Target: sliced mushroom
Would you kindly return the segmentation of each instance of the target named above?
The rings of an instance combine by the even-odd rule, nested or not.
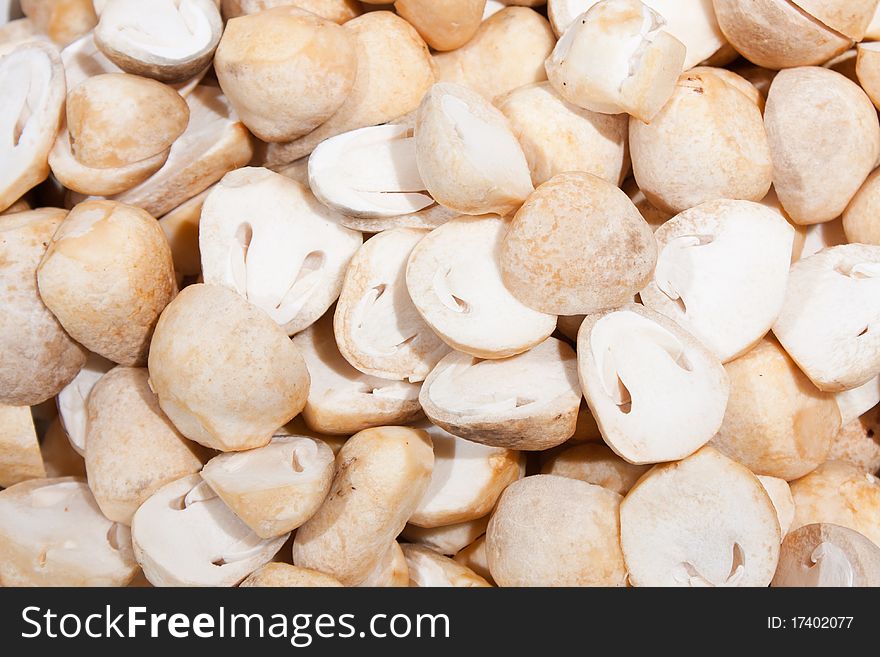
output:
[[[718,358],[693,337],[668,318],[642,306],[630,304],[618,310],[587,316],[578,335],[578,372],[585,397],[605,441],[620,456],[634,465],[677,460],[688,456],[709,441],[721,425],[729,393],[729,381]]]
[[[650,122],[672,95],[678,78],[682,71],[687,51],[685,45],[666,30],[666,19],[639,0],[604,0],[577,17],[560,39],[546,64],[548,79],[556,91],[567,101],[589,110],[609,114],[627,113],[645,122]]]
[[[313,588],[334,587],[339,587],[343,586],[337,579],[315,570],[306,569],[283,563],[268,563],[252,573],[240,583],[240,587],[244,588],[253,587]]]
[[[407,523],[401,534],[401,538],[411,543],[423,545],[440,554],[451,556],[455,555],[485,533],[491,516],[487,515],[485,517],[459,523],[430,528],[423,528]]]
[[[841,423],[844,427],[866,413],[880,403],[880,375],[860,386],[836,393],[835,397],[841,414]]]
[[[33,39],[45,38],[40,29],[32,19],[25,17],[23,18],[15,18],[0,25],[0,55],[26,41]],[[8,17],[4,16],[4,20]]]
[[[399,228],[386,231],[368,240],[353,257],[347,271],[334,316],[334,332],[340,352],[350,364],[363,373],[383,378],[421,382],[450,349],[424,321],[411,300],[406,285],[406,265],[413,248],[428,232],[416,229]]]
[[[53,479],[33,479],[0,491],[0,583],[4,586],[125,586],[135,575],[138,567],[133,554],[129,529],[122,524],[112,522],[102,515],[85,481],[72,477]]]
[[[418,545],[406,544],[402,546],[409,570],[410,586],[417,587],[454,587],[458,588],[479,587],[490,587],[490,583],[467,567],[426,547]]]
[[[400,544],[394,540],[384,555],[367,577],[367,578],[356,586],[368,588],[378,587],[389,588],[409,587],[409,571],[406,558]]]
[[[385,217],[376,219],[355,217],[342,215],[341,224],[348,228],[368,233],[377,233],[396,228],[432,229],[440,226],[457,217],[458,213],[438,204],[435,204],[417,212],[393,217]]]
[[[657,246],[649,227],[627,196],[613,184],[587,173],[569,172],[557,175],[539,187],[526,201],[516,214],[504,238],[500,259],[503,282],[513,295],[528,306],[542,312],[563,315],[587,314],[618,306],[630,300],[649,281],[657,259]]]
[[[442,359],[428,377],[422,387],[419,400],[431,422],[457,436],[489,446],[525,450],[542,450],[561,444],[574,433],[581,395],[577,380],[577,362],[575,353],[567,344],[554,338],[549,338],[527,352],[506,359],[484,360],[458,352],[452,352]]]
[[[20,4],[23,12],[39,29],[47,34],[56,44],[63,46],[89,31],[96,25],[97,17],[92,0],[21,0]]]
[[[507,214],[520,206],[533,189],[526,158],[504,115],[481,96],[465,87],[447,83],[433,85],[420,105],[416,119],[415,132],[416,157],[419,173],[430,195],[441,205],[465,214],[476,215],[488,213]]]
[[[405,424],[421,417],[421,409],[418,401],[419,385],[403,381],[394,381],[365,374],[353,368],[340,354],[334,338],[332,314],[328,313],[325,317],[294,337],[293,343],[301,350],[311,376],[311,385],[303,416],[307,425],[313,430],[325,434],[347,436],[367,428],[393,424]]]
[[[208,284],[221,285],[233,290],[264,311],[290,335],[302,331],[318,319],[338,297],[348,263],[362,242],[361,234],[338,225],[338,215],[317,202],[306,188],[283,176],[263,168],[244,168],[228,173],[206,198],[199,227],[199,241],[204,279]]]
[[[555,329],[556,317],[530,309],[515,298],[505,287],[501,277],[500,254],[507,226],[499,216],[457,218],[434,230],[413,249],[407,268],[407,286],[413,302],[429,326],[453,348],[480,358],[502,358],[523,352],[546,339]]]
[[[708,347],[725,363],[746,352],[768,332],[779,315],[785,297],[795,230],[779,215],[758,203],[722,200],[707,202],[680,214],[663,224],[655,233],[660,253],[653,279],[640,294],[645,305],[673,319]]]
[[[84,365],[75,378],[58,393],[57,402],[60,420],[66,432],[72,447],[81,456],[85,456],[87,428],[87,402],[91,391],[100,379],[115,366],[115,363],[96,354],[90,353]]]
[[[110,201],[87,201],[75,207],[57,230],[37,271],[37,278],[41,297],[69,334],[91,351],[120,364],[131,366],[145,364],[152,334],[161,312],[177,292],[171,252],[163,232],[153,217],[137,208]]]
[[[836,392],[864,385],[880,373],[880,251],[880,246],[850,244],[831,248],[799,261],[792,266],[784,306],[772,330],[785,349],[814,384],[823,390]]]
[[[771,500],[761,483],[748,469],[708,446],[679,462],[659,465],[642,478],[623,500],[620,507],[621,544],[631,584],[635,586],[704,586],[763,587],[769,584],[776,568],[781,542],[781,534],[776,512]]]
[[[618,518],[621,496],[611,491],[577,480],[549,475],[535,475],[518,481],[505,490],[490,521],[486,538],[488,561],[493,579],[501,586],[624,586],[626,571],[620,547],[620,524]]]
[[[541,474],[555,475],[576,479],[605,488],[624,496],[650,467],[649,465],[635,465],[623,460],[604,444],[582,444],[569,447],[551,457],[541,468]]]
[[[88,396],[88,414],[85,459],[89,485],[102,512],[109,519],[129,526],[139,506],[161,487],[184,476],[198,473],[208,458],[208,451],[185,439],[160,409],[157,398],[150,388],[146,368],[116,367],[101,378]]]
[[[773,587],[880,587],[880,548],[858,532],[841,526],[827,523],[818,523],[804,526],[789,534],[783,543],[778,567],[772,582]]]
[[[108,0],[100,15],[100,19],[94,33],[95,42],[104,54],[119,67],[127,72],[167,82],[179,82],[192,77],[209,66],[223,31],[223,24],[218,7],[213,0],[161,0],[145,3],[141,0]]]
[[[337,455],[337,467],[330,494],[315,516],[298,529],[293,548],[294,563],[299,566],[316,569],[334,576],[347,586],[362,583],[383,557],[388,547],[403,528],[407,518],[411,516],[430,481],[433,459],[430,439],[426,432],[402,427],[381,427],[360,432],[351,438]]]
[[[0,488],[8,487],[27,480],[47,477],[30,407],[26,406],[12,406],[0,405]]]
[[[270,561],[287,539],[288,535],[266,540],[260,539],[233,513],[199,475],[191,475],[166,484],[145,501],[134,515],[131,532],[135,555],[149,582],[155,586],[234,586],[251,573]]]
[[[293,436],[289,437],[274,437],[268,445],[254,450],[218,455],[208,462],[201,473],[203,478],[235,513],[261,538],[271,538],[286,534],[303,524],[319,509],[329,491],[334,472],[334,455],[328,446],[321,441],[306,437]]]
[[[481,445],[455,436],[434,425],[422,426],[431,437],[434,449],[434,466],[431,482],[417,509],[408,521],[412,525],[427,528],[440,527],[482,518],[490,513],[500,495],[507,486],[520,478],[525,471],[525,457],[519,453],[511,450]]]
[[[794,519],[795,513],[795,505],[789,484],[784,480],[779,478],[761,475],[757,475],[758,480],[762,485],[770,498],[776,511],[781,533],[782,539],[784,539],[788,533]]]
[[[59,418],[55,418],[50,424],[42,440],[40,448],[47,478],[55,478],[71,476],[86,479],[85,463],[82,455],[75,451]]]
[[[310,189],[321,202],[344,215],[365,218],[394,217],[418,212],[434,204],[433,199],[427,194],[416,164],[416,147],[411,128],[401,125],[383,125],[350,131],[324,141],[313,151],[308,161],[308,181]]]
[[[207,285],[191,285],[183,290],[163,313],[156,327],[149,355],[150,384],[159,398],[159,405],[183,435],[206,446],[224,451],[238,451],[265,446],[278,428],[289,421],[303,409],[309,390],[309,374],[300,351],[270,317],[235,293],[222,287]]]
[[[880,480],[853,464],[837,461],[827,461],[805,476],[791,483],[791,489],[796,511],[792,529],[815,523],[830,523],[843,526],[858,532],[880,547]]]
[[[243,15],[257,13],[277,6],[292,5],[311,12],[329,20],[342,24],[358,16],[363,12],[358,0],[222,0],[221,4],[223,17],[228,20]]]
[[[4,263],[0,270],[0,296],[3,300],[3,310],[0,314],[0,352],[3,356],[0,368],[0,404],[16,406],[36,405],[55,395],[73,379],[85,363],[87,352],[66,333],[56,318],[43,303],[38,292],[36,270],[54,233],[66,215],[65,211],[51,208],[23,212],[4,217],[0,223],[0,262]]]
[[[40,41],[27,41],[0,55],[0,86],[4,91],[0,109],[0,131],[4,135],[0,145],[0,211],[5,210],[32,188],[47,178],[49,172],[48,155],[60,126],[65,95],[65,87],[63,67],[58,52],[51,44]]]
[[[491,584],[495,584],[489,571],[488,558],[486,550],[486,538],[484,534],[458,553],[452,558],[458,563],[468,568]]]
[[[876,474],[880,473],[880,407],[876,407],[870,411],[844,425],[833,441],[828,457],[829,460],[843,461],[851,463],[862,469],[865,473]]]

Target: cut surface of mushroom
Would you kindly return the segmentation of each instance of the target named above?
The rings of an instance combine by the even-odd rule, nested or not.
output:
[[[288,539],[287,535],[267,540],[261,539],[234,514],[199,475],[191,475],[166,484],[149,498],[136,512],[132,524],[132,537],[135,555],[147,578],[155,586],[234,586],[252,572],[270,561]]]
[[[745,352],[766,334],[778,317],[784,301],[795,230],[778,214],[759,204],[747,201],[712,201],[686,211],[663,224],[655,233],[659,249],[659,257],[653,279],[640,294],[645,305],[672,318],[726,362]]]
[[[407,524],[401,533],[401,538],[411,543],[422,545],[442,555],[451,556],[455,555],[485,533],[491,516],[487,515],[473,520],[430,528],[425,528],[411,524]]]
[[[352,366],[366,374],[395,380],[422,381],[441,358],[448,352],[449,348],[424,321],[410,298],[406,285],[406,265],[413,248],[428,232],[409,228],[396,228],[372,237],[356,252],[349,265],[334,316],[334,333],[340,352]]]
[[[502,280],[499,258],[507,226],[499,216],[476,217],[463,217],[455,219],[434,230],[413,249],[407,268],[407,286],[413,302],[425,320],[437,334],[453,348],[480,358],[502,358],[523,352],[546,339],[555,329],[555,316],[537,312],[522,304],[507,290]]]
[[[27,480],[47,477],[40,451],[40,447],[30,407],[26,406],[12,406],[0,405],[0,487],[8,487]]]
[[[764,488],[771,500],[776,511],[782,538],[784,539],[788,532],[794,520],[795,511],[795,507],[789,484],[785,480],[775,477],[760,475],[756,476]]]
[[[4,586],[125,586],[135,575],[137,569],[128,528],[103,516],[84,480],[72,477],[53,479],[35,479],[12,486],[0,492],[0,583]]]
[[[87,416],[87,402],[90,392],[103,375],[115,367],[115,363],[96,354],[90,353],[85,364],[73,380],[58,393],[57,400],[59,416],[72,447],[80,455],[85,456]]]
[[[772,582],[773,587],[880,587],[880,548],[861,534],[848,528],[828,523],[818,523],[803,526],[788,535],[782,545],[778,567]]]
[[[362,242],[361,234],[338,224],[338,215],[317,202],[307,189],[290,179],[263,168],[242,168],[227,174],[206,198],[199,227],[199,241],[203,276],[208,284],[221,285],[233,290],[264,311],[290,335],[302,331],[318,319],[336,299],[341,288],[347,265]]]
[[[491,586],[486,580],[465,566],[424,546],[405,544],[402,548],[407,562],[411,587],[486,587]]]
[[[248,451],[218,455],[207,463],[201,473],[202,477],[235,513],[261,538],[270,538],[286,534],[300,526],[314,514],[323,502],[329,490],[334,470],[334,455],[328,446],[319,440],[300,436],[276,436],[264,447]]]
[[[836,393],[835,397],[841,414],[841,425],[844,426],[854,421],[872,409],[880,403],[880,375],[857,387]]]
[[[620,510],[621,544],[631,583],[636,586],[735,586],[744,587],[769,585],[775,571],[781,542],[781,534],[775,509],[763,486],[749,470],[708,446],[677,463],[658,465],[642,478],[623,500]]]
[[[427,378],[420,393],[420,402],[430,420],[447,431],[465,439],[491,446],[512,449],[537,450],[546,449],[562,443],[574,434],[581,395],[577,380],[577,364],[575,352],[565,343],[554,338],[549,338],[527,352],[504,359],[485,360],[454,351],[442,359]]]
[[[718,358],[694,338],[671,320],[649,309],[632,304],[615,311],[587,316],[578,334],[578,366],[581,385],[588,403],[606,443],[621,457],[634,464],[654,463],[681,459],[694,452],[711,439],[722,423],[729,392],[729,380]]]

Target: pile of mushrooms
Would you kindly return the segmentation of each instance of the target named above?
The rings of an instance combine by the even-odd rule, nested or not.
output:
[[[880,586],[880,0],[398,0],[392,4],[334,0],[20,0],[0,26],[0,585],[328,587],[647,586]]]

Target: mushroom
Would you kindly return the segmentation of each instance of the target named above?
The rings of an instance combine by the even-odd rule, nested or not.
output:
[[[478,444],[455,436],[434,425],[422,426],[431,438],[434,450],[434,466],[431,481],[415,512],[408,520],[409,524],[425,528],[434,528],[479,519],[489,514],[505,488],[521,477],[525,470],[525,457],[519,453],[511,450]]]
[[[216,455],[204,466],[201,476],[229,507],[261,538],[273,538],[290,532],[306,522],[320,507],[329,491],[334,472],[334,455],[328,446],[319,440],[300,436],[275,436],[268,445],[253,450]]]
[[[704,586],[761,587],[769,585],[776,568],[781,542],[780,526],[772,501],[758,479],[746,468],[710,447],[705,447],[680,462],[658,465],[643,477],[623,500],[620,506],[621,545],[631,584],[635,586]]]
[[[777,514],[777,518],[779,522],[782,539],[786,537],[794,519],[795,513],[795,505],[789,484],[784,480],[779,478],[760,475],[756,476],[764,488],[772,503]]]
[[[844,461],[855,465],[867,473],[872,474],[880,473],[880,408],[875,408],[844,425],[834,439],[828,455],[828,460]]]
[[[281,175],[266,169],[245,167],[228,173],[205,199],[199,226],[199,242],[204,280],[207,284],[220,285],[233,290],[265,312],[290,335],[302,331],[318,319],[338,297],[349,261],[362,243],[362,235],[339,225],[337,214],[317,202],[308,189]]]
[[[407,518],[411,516],[429,483],[433,464],[431,441],[426,432],[403,427],[380,427],[359,432],[348,441],[337,456],[337,468],[329,496],[315,515],[298,529],[293,548],[294,563],[298,566],[315,569],[334,576],[346,586],[362,583],[383,557],[390,544],[403,528]]]
[[[266,540],[260,539],[229,509],[205,481],[195,474],[170,482],[154,493],[138,509],[134,516],[131,530],[135,556],[149,582],[155,586],[234,586],[250,574],[270,561],[287,540],[288,535]]]
[[[92,0],[21,0],[20,4],[23,12],[39,29],[47,34],[52,41],[61,46],[65,45],[91,30],[96,25],[97,17]]]
[[[592,111],[610,114],[626,113],[649,123],[671,97],[678,77],[682,72],[687,50],[684,44],[665,30],[666,19],[639,0],[602,0],[576,18],[560,39],[546,63],[547,76],[557,93],[568,102]]]
[[[304,408],[309,389],[309,374],[300,351],[270,317],[235,293],[223,287],[202,284],[188,286],[167,307],[156,326],[149,355],[150,384],[158,396],[160,407],[184,436],[206,446],[223,451],[239,451],[263,446],[269,442],[275,430],[296,416]]]
[[[856,41],[861,40],[865,35],[875,11],[877,3],[873,0],[790,0],[790,2],[829,28],[846,36]]]
[[[0,488],[9,487],[24,481],[47,477],[30,407],[0,405]]]
[[[34,39],[46,38],[34,21],[29,18],[26,17],[22,18],[16,18],[0,25],[0,54],[12,49],[21,43]],[[2,20],[6,20],[7,16],[3,16]]]
[[[54,233],[66,215],[64,210],[46,208],[18,213],[0,218],[0,296],[3,300],[3,310],[0,314],[0,351],[3,355],[3,363],[0,369],[0,404],[16,406],[36,405],[54,396],[74,378],[86,361],[86,351],[67,334],[55,317],[43,303],[38,292],[36,270]]]
[[[718,358],[692,336],[667,317],[636,304],[628,304],[620,309],[587,316],[578,334],[578,372],[584,395],[605,441],[613,451],[631,464],[644,464],[678,460],[693,453],[712,438],[722,423],[730,387],[728,378]]]
[[[644,193],[639,188],[634,178],[629,178],[623,184],[621,188],[630,198],[633,203],[647,222],[652,231],[655,232],[664,223],[673,217],[675,214],[659,209],[650,203]]]
[[[613,492],[578,480],[550,475],[537,475],[525,478],[509,486],[503,494],[489,524],[486,539],[488,562],[492,577],[501,587],[566,586],[624,586],[626,571],[620,545],[620,524],[618,518],[621,496]]]
[[[635,465],[623,460],[604,444],[588,443],[569,447],[551,457],[541,468],[541,474],[562,476],[587,482],[609,490],[624,496],[650,467],[649,465]]]
[[[179,82],[194,76],[209,66],[223,31],[223,24],[217,4],[212,0],[161,0],[145,3],[141,0],[107,0],[94,33],[95,42],[102,52],[119,67],[127,72],[167,82]]]
[[[718,74],[717,69],[700,67],[681,74],[671,99],[649,125],[631,117],[629,137],[634,177],[649,202],[660,210],[675,214],[707,201],[725,199],[762,200],[770,189],[772,172],[771,155],[759,105],[741,89],[747,82],[730,83],[733,73]]]
[[[730,396],[722,425],[711,443],[719,450],[759,474],[773,476],[790,481],[807,474],[827,458],[832,441],[840,428],[840,414],[834,397],[817,389],[798,368],[776,340],[768,336],[749,352],[725,366],[730,380]]]
[[[577,381],[577,364],[575,352],[565,343],[554,338],[549,338],[527,352],[504,359],[486,360],[454,351],[442,359],[424,382],[420,395],[420,402],[427,416],[435,424],[457,436],[489,446],[523,450],[544,450],[560,444],[574,434],[581,395]]]
[[[858,532],[837,525],[826,523],[817,523],[804,526],[788,535],[782,545],[778,567],[772,582],[773,587],[880,587],[880,548]]]
[[[880,170],[871,173],[859,190],[853,197],[843,214],[842,224],[847,242],[880,245],[880,191]]]
[[[391,545],[385,552],[381,559],[370,573],[367,578],[356,586],[370,588],[376,587],[393,588],[409,587],[409,571],[406,558],[400,544],[396,541],[392,541]]]
[[[880,375],[857,387],[836,393],[835,397],[841,414],[841,424],[845,426],[869,411],[880,403]]]
[[[69,476],[78,477],[82,479],[86,479],[86,472],[84,459],[73,447],[59,418],[55,418],[50,424],[43,438],[40,448],[46,478],[56,478]]]
[[[491,586],[486,580],[467,567],[426,547],[418,545],[406,544],[402,546],[408,567],[410,586],[419,587],[449,587],[462,588]]]
[[[556,316],[537,312],[518,301],[504,285],[501,274],[500,255],[507,226],[499,216],[461,217],[448,222],[433,231],[419,242],[410,254],[406,277],[408,290],[414,304],[428,325],[451,347],[479,358],[503,358],[523,352],[544,341],[555,330]]]
[[[627,196],[613,184],[587,173],[569,172],[557,175],[539,187],[526,201],[516,214],[504,238],[500,258],[502,276],[505,286],[519,300],[535,310],[556,315],[586,314],[618,306],[628,301],[648,283],[657,260],[657,247],[649,227]]]
[[[138,208],[111,201],[87,201],[75,207],[57,230],[36,272],[41,298],[71,336],[91,351],[120,364],[131,366],[145,364],[152,334],[160,314],[177,292],[171,252],[163,233],[155,219]]]
[[[853,464],[837,461],[827,461],[805,476],[791,483],[791,489],[796,511],[792,529],[815,523],[830,523],[843,526],[858,532],[880,547],[880,480]]]
[[[460,214],[438,204],[434,204],[416,212],[392,217],[370,218],[355,217],[343,214],[341,218],[342,225],[353,230],[369,233],[377,233],[396,228],[432,229],[438,227],[460,215]]]
[[[348,436],[364,429],[391,424],[405,424],[423,416],[418,399],[420,386],[406,381],[394,381],[365,374],[353,368],[342,356],[334,339],[332,314],[328,313],[325,317],[294,337],[294,344],[301,350],[311,376],[311,386],[303,414],[306,425],[314,431],[324,434]]]
[[[411,524],[407,524],[401,534],[401,538],[411,543],[422,545],[440,554],[451,556],[455,555],[485,533],[491,516],[487,515],[473,520],[430,528],[424,528]]]
[[[157,398],[150,388],[146,368],[117,367],[101,377],[88,396],[88,411],[85,460],[89,486],[102,512],[109,519],[129,526],[139,506],[164,485],[187,475],[198,473],[208,457],[207,451],[185,439],[160,409]]]
[[[465,45],[474,36],[481,24],[486,0],[413,0],[396,0],[394,7],[398,14],[415,27],[431,48],[440,51],[448,51],[457,49]]]
[[[486,538],[485,534],[460,551],[453,557],[454,561],[468,568],[491,584],[495,583],[489,571],[488,558],[486,550]]]
[[[813,224],[832,220],[841,215],[874,167],[880,156],[880,126],[876,109],[861,88],[840,74],[821,67],[805,67],[782,71],[776,76],[770,89],[764,118],[773,164],[773,182],[780,201],[794,222],[798,224]],[[836,135],[832,141],[827,138],[830,133]]]
[[[779,315],[785,298],[795,231],[782,216],[760,204],[748,201],[719,200],[707,202],[686,211],[666,222],[655,231],[659,254],[653,278],[641,293],[641,299],[646,306],[673,319],[715,353],[722,362],[727,362],[746,352],[767,334]]]
[[[569,171],[579,171],[592,174],[616,186],[625,175],[629,165],[627,143],[628,123],[627,116],[603,114],[580,108],[566,101],[555,92],[548,81],[518,88],[496,99],[496,105],[506,117],[515,136],[520,143],[530,169],[533,186],[541,185],[558,174]]]
[[[533,190],[527,161],[519,144],[503,114],[477,93],[458,85],[442,83],[433,86],[424,97],[416,118],[415,131],[416,158],[419,172],[428,192],[441,205],[464,214],[475,215],[494,213],[504,215],[517,209]]]
[[[311,12],[328,20],[341,24],[358,16],[363,12],[358,0],[222,0],[221,4],[223,17],[227,20],[240,16],[256,13],[279,6],[292,5]]]
[[[47,178],[49,172],[48,155],[60,126],[65,96],[64,70],[58,52],[51,44],[40,41],[27,41],[0,55],[0,88],[4,89],[0,110],[0,130],[4,135],[0,148],[0,211],[5,210],[31,189]]]
[[[240,587],[244,588],[253,587],[313,588],[334,587],[339,587],[343,586],[337,579],[315,570],[306,569],[283,563],[268,563],[253,572],[241,582]]]
[[[94,353],[89,353],[83,367],[70,383],[65,386],[57,395],[57,402],[59,417],[70,443],[71,447],[81,456],[85,456],[87,428],[87,402],[91,391],[100,379],[116,365],[112,362]]]
[[[856,82],[862,87],[876,107],[880,107],[880,43],[876,42],[858,44],[856,63]]]
[[[785,302],[772,330],[788,353],[816,386],[823,390],[836,392],[864,385],[880,373],[880,333],[877,329],[880,313],[880,246],[849,244],[826,249],[792,265]]]
[[[103,516],[84,480],[72,476],[53,479],[35,479],[14,485],[0,492],[0,585],[10,587],[33,586],[124,586],[132,580],[137,570],[128,527],[111,521]]]
[[[368,375],[396,380],[422,381],[449,349],[424,321],[409,297],[406,285],[406,265],[413,248],[428,232],[416,229],[396,228],[372,237],[358,251],[349,264],[334,316],[334,331],[339,351],[353,367]]]

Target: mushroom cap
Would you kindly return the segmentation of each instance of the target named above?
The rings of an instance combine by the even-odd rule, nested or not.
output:
[[[463,86],[447,83],[435,84],[424,96],[416,117],[415,132],[416,158],[419,172],[427,190],[438,203],[463,214],[476,215],[491,213],[506,214],[517,209],[534,189],[525,156],[504,115],[480,95]]]
[[[525,457],[516,451],[479,444],[455,436],[436,426],[429,424],[421,427],[430,435],[434,450],[434,465],[431,481],[415,512],[408,520],[410,524],[427,528],[439,527],[477,519],[490,513],[504,489],[522,476],[525,470]]]
[[[843,214],[842,225],[847,242],[880,245],[880,192],[880,170],[871,173],[859,190],[853,197]]]
[[[782,539],[784,539],[788,532],[794,519],[795,513],[795,505],[789,484],[784,480],[779,478],[761,475],[757,475],[758,480],[762,485],[770,498],[776,512],[780,527]]]
[[[791,483],[791,489],[796,511],[792,529],[814,523],[830,523],[843,526],[858,532],[880,547],[880,480],[853,464],[837,461],[827,461],[805,476]]]
[[[486,539],[486,547],[491,576],[501,586],[624,586],[626,570],[620,547],[620,526],[618,515],[621,497],[612,491],[577,480],[550,475],[535,475],[523,479],[509,486],[502,495],[489,523]]]
[[[817,523],[803,526],[788,535],[781,548],[778,568],[772,582],[773,587],[880,587],[880,547],[856,531],[830,523]]]
[[[234,586],[255,570],[269,562],[287,540],[287,535],[267,540],[260,539],[232,512],[197,473],[168,483],[153,494],[140,506],[134,516],[131,530],[135,555],[149,582],[155,586]]]
[[[141,0],[107,0],[94,33],[95,42],[104,54],[118,66],[127,72],[169,82],[177,82],[190,78],[209,66],[223,31],[223,24],[217,3],[212,0],[156,0],[146,3]]]
[[[316,201],[307,188],[290,179],[266,169],[246,167],[228,173],[205,199],[199,226],[199,241],[203,275],[206,283],[232,289],[265,312],[290,335],[307,328],[322,315],[338,297],[349,261],[363,242],[361,234],[340,226],[337,214]]]
[[[61,47],[89,31],[94,27],[97,21],[96,12],[92,0],[22,0],[16,4],[20,4],[24,15],[34,22],[41,32],[47,34],[52,41]]]
[[[453,557],[454,561],[465,566],[494,586],[494,581],[489,571],[488,558],[486,547],[486,536],[484,535],[475,540],[469,545],[460,551]]]
[[[786,350],[815,385],[823,390],[836,392],[864,385],[880,373],[880,332],[875,328],[880,318],[880,246],[856,244],[848,244],[830,248],[795,263],[791,269],[785,300],[773,331]]]
[[[542,450],[561,444],[574,433],[581,394],[577,380],[577,362],[575,353],[569,345],[552,337],[526,352],[504,359],[485,360],[454,351],[441,360],[424,382],[420,395],[420,402],[427,416],[435,424],[457,436],[489,446],[526,450]]]
[[[631,117],[629,138],[634,175],[639,187],[651,204],[661,210],[675,214],[705,202],[725,198],[759,201],[766,196],[771,184],[772,173],[771,154],[759,107],[751,96],[741,91],[746,82],[731,83],[732,73],[718,74],[714,68],[701,67],[684,72],[679,78],[673,96],[649,125]]]
[[[33,479],[10,487],[0,492],[0,584],[7,586],[124,586],[135,576],[137,566],[133,553],[129,528],[104,518],[84,480],[72,476],[53,479]]]
[[[76,376],[57,394],[57,402],[59,417],[73,449],[81,456],[85,455],[86,442],[87,404],[89,394],[99,380],[108,372],[115,367],[115,363],[91,352],[86,359],[85,364]]]
[[[362,373],[351,366],[340,353],[334,336],[332,313],[328,313],[322,319],[294,337],[293,342],[301,351],[311,376],[311,384],[303,414],[307,427],[324,434],[349,436],[364,429],[391,424],[403,424],[419,419],[423,415],[418,400],[420,385],[408,382],[385,379]]]
[[[782,71],[775,77],[769,93],[764,119],[773,165],[773,183],[782,205],[796,224],[812,224],[833,220],[841,215],[872,170],[880,155],[880,124],[876,110],[868,97],[860,87],[839,73],[820,67],[804,67]],[[834,140],[828,140],[829,133],[835,135]]]
[[[856,81],[862,88],[876,106],[880,105],[880,45],[876,42],[858,43],[856,59]]]
[[[336,579],[319,571],[301,568],[285,563],[268,563],[253,572],[241,582],[240,587],[244,588],[253,587],[315,588],[332,587],[342,587],[343,585]]]
[[[502,358],[523,352],[545,340],[554,331],[556,320],[554,316],[535,311],[518,301],[505,286],[502,280],[500,258],[507,226],[504,220],[496,215],[479,217],[459,217],[437,228],[419,242],[411,253],[407,269],[407,286],[413,302],[429,326],[451,347],[479,358]]]
[[[102,512],[109,519],[129,526],[139,506],[164,485],[187,475],[198,473],[208,457],[207,451],[185,439],[160,409],[157,398],[150,388],[146,368],[117,367],[101,377],[88,396],[88,411],[85,460],[89,486]]]
[[[621,544],[631,584],[635,586],[715,586],[763,587],[770,583],[777,565],[781,535],[777,514],[770,498],[758,479],[748,469],[708,446],[679,462],[658,465],[645,475],[625,497],[620,506]]]
[[[578,334],[578,372],[584,395],[606,443],[622,458],[634,464],[643,464],[678,460],[691,454],[710,440],[721,425],[729,393],[729,380],[718,358],[692,336],[667,317],[636,304],[628,304],[620,309],[587,316]]]
[[[759,474],[773,476],[790,481],[808,473],[827,458],[832,441],[840,428],[840,414],[834,397],[817,389],[798,368],[776,340],[769,336],[746,354],[727,364],[725,368],[730,379],[730,395],[723,423],[712,443],[716,448]]]
[[[623,460],[604,444],[588,443],[567,447],[550,458],[541,468],[541,474],[562,476],[587,482],[604,488],[621,495],[625,495],[645,472],[650,469],[651,465],[636,465]]]
[[[311,12],[329,20],[342,24],[360,15],[363,11],[358,0],[221,0],[222,15],[226,20],[243,15],[257,13],[277,6],[292,5]]]
[[[760,204],[748,201],[719,200],[707,202],[680,214],[666,222],[655,231],[659,254],[653,278],[641,292],[641,299],[645,305],[673,319],[708,347],[725,363],[746,352],[768,332],[780,313],[786,292],[795,231],[782,216]]]
[[[408,566],[410,586],[421,587],[489,587],[490,585],[485,579],[474,572],[469,568],[424,546],[408,544],[404,544],[402,548]]]
[[[613,184],[587,173],[569,172],[553,177],[532,193],[513,218],[502,245],[500,259],[503,283],[517,299],[536,310],[557,315],[587,314],[626,303],[649,282],[657,260],[657,247],[649,227],[627,196]]]
[[[206,464],[201,475],[228,506],[261,538],[270,538],[286,534],[306,522],[320,507],[329,491],[334,472],[334,455],[330,448],[320,440],[299,436],[275,436],[268,445],[252,450],[217,455]]]
[[[46,478],[46,471],[41,454],[40,447],[30,407],[0,405],[0,487],[8,487],[30,479]]]
[[[36,405],[55,395],[74,378],[86,361],[86,351],[67,334],[56,318],[43,303],[38,292],[36,270],[54,233],[66,215],[66,211],[53,208],[46,208],[18,213],[0,218],[0,260],[5,264],[0,269],[0,296],[3,300],[3,310],[0,314],[0,351],[3,355],[3,365],[0,369],[0,405]]]
[[[416,508],[430,481],[433,464],[433,452],[427,432],[403,427],[380,427],[360,432],[347,441],[337,456],[336,471],[329,495],[317,513],[298,529],[293,548],[294,563],[299,566],[316,569],[334,576],[345,585],[355,585],[366,579]]]
[[[309,389],[309,374],[300,351],[270,317],[235,293],[223,287],[199,284],[186,287],[166,309],[156,327],[149,355],[150,383],[159,398],[159,405],[183,435],[206,446],[223,451],[238,451],[259,447],[269,443],[274,431],[297,415],[304,407]],[[211,331],[204,329],[207,321]]]
[[[87,201],[76,206],[58,228],[37,271],[37,278],[41,297],[69,334],[91,351],[120,364],[132,366],[145,364],[152,334],[160,314],[177,292],[171,252],[164,234],[155,219],[141,209],[111,201]]]
[[[833,441],[828,457],[831,460],[849,462],[861,468],[864,472],[874,474],[880,473],[880,408],[875,408],[844,425]]]
[[[793,4],[828,27],[856,41],[860,40],[864,37],[874,13],[877,3],[873,0],[790,0]]]
[[[407,524],[399,537],[411,543],[422,545],[440,554],[451,556],[455,555],[485,533],[491,516],[487,515],[473,520],[430,528],[425,528],[411,524]]]
[[[412,0],[396,0],[394,7],[396,12],[416,28],[429,46],[437,51],[450,51],[464,46],[476,33],[482,22],[486,0]]]
[[[400,588],[410,587],[409,572],[406,558],[400,544],[394,540],[381,559],[370,573],[367,578],[356,586],[361,587],[377,587]]]

